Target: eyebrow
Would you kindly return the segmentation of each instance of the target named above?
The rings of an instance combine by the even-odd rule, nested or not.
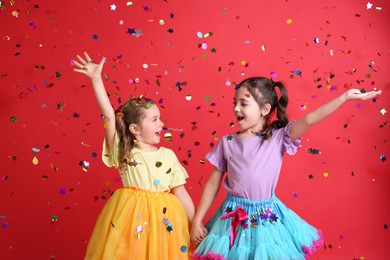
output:
[[[238,101],[243,101],[248,102],[248,100],[243,98],[239,98],[241,99],[238,99]],[[235,97],[234,96],[233,101],[237,101]]]

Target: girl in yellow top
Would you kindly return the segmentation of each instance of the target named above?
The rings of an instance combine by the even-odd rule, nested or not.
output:
[[[180,259],[188,259],[188,249],[190,245],[190,241],[188,225],[192,220],[195,211],[193,202],[184,186],[188,175],[172,150],[156,146],[160,141],[163,124],[160,119],[160,112],[155,102],[144,97],[131,99],[116,111],[113,110],[104,87],[101,75],[105,57],[97,64],[92,61],[88,54],[84,53],[85,59],[77,55],[78,61],[73,61],[76,67],[74,71],[83,73],[90,78],[98,104],[105,121],[105,135],[102,158],[104,163],[109,167],[117,167],[124,187],[116,190],[104,207],[98,218],[87,248],[85,259],[159,259],[173,260]]]

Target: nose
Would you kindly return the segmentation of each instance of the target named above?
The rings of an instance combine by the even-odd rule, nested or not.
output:
[[[233,109],[234,112],[238,112],[239,110],[239,108],[238,104],[234,104]]]
[[[164,126],[164,124],[160,119],[160,122],[161,126]]]

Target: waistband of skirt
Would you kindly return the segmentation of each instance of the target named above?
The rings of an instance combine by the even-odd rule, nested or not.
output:
[[[118,189],[118,190],[130,192],[136,194],[140,194],[152,196],[155,195],[155,196],[162,195],[173,195],[169,190],[163,191],[154,191],[142,189],[138,187],[130,186],[126,186],[128,187],[123,187]]]
[[[270,204],[274,204],[276,202],[277,198],[274,192],[269,199],[261,200],[254,200],[246,198],[236,196],[229,193],[227,193],[227,196],[226,201],[231,201],[240,205],[245,206],[262,206]]]

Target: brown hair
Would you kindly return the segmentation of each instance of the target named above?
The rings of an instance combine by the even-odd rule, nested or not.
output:
[[[288,104],[288,96],[287,91],[284,85],[280,81],[275,82],[271,79],[263,77],[252,77],[244,80],[238,84],[237,89],[241,87],[246,87],[250,93],[255,99],[259,106],[259,107],[263,107],[265,104],[269,103],[271,106],[270,112],[265,116],[265,126],[263,130],[265,130],[284,127],[288,122],[288,117],[286,113],[286,109]],[[277,119],[272,122],[270,122],[276,108],[276,115]],[[278,100],[278,96],[274,87],[278,87],[280,91],[280,97]]]
[[[131,124],[140,124],[144,116],[145,109],[150,108],[156,102],[143,96],[138,97],[140,98],[133,98],[126,102],[123,106],[119,107],[116,111],[116,129],[118,134],[119,140],[119,153],[118,157],[119,161],[119,168],[122,169],[131,163],[131,151],[134,147],[136,142],[136,138],[129,128]]]

